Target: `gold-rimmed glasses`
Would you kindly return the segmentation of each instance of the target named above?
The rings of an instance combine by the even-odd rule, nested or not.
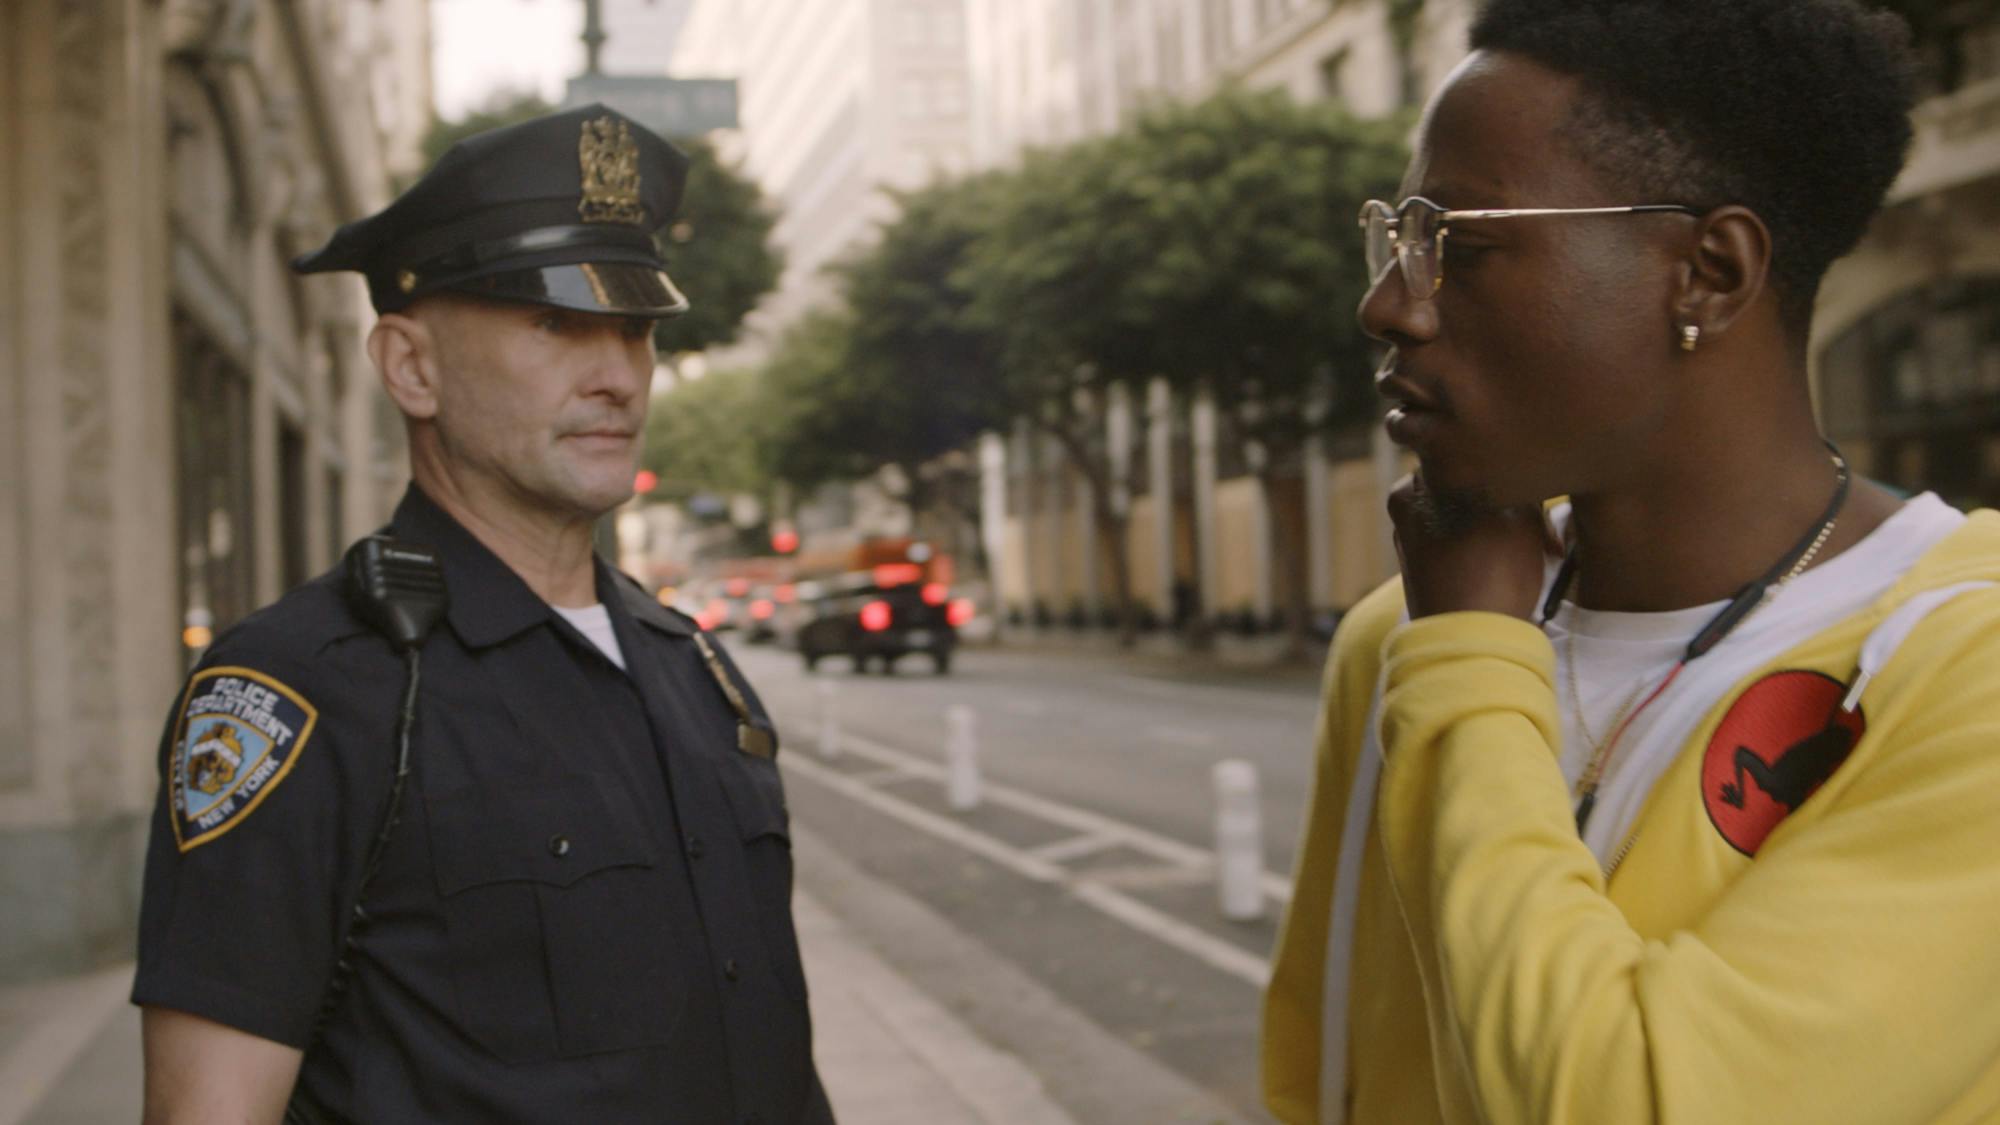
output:
[[[1700,214],[1695,209],[1674,203],[1607,207],[1450,210],[1420,196],[1411,196],[1395,207],[1381,200],[1369,200],[1362,206],[1358,222],[1364,233],[1367,262],[1371,284],[1379,281],[1392,258],[1400,261],[1406,284],[1414,295],[1425,300],[1434,295],[1442,284],[1442,250],[1453,221],[1549,216],[1593,216],[1656,213]]]

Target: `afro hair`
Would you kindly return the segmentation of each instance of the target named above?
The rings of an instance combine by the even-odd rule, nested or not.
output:
[[[1487,0],[1469,31],[1471,48],[1517,54],[1579,81],[1584,94],[1564,130],[1576,153],[1614,186],[1644,202],[1677,202],[1705,209],[1730,204],[1746,206],[1765,222],[1774,242],[1771,278],[1787,326],[1803,335],[1821,279],[1834,261],[1855,248],[1902,166],[1910,143],[1916,71],[1907,28],[1897,16],[1847,0]]]

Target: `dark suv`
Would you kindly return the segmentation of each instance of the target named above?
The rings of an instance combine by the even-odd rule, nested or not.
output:
[[[808,670],[814,669],[820,659],[834,654],[851,657],[856,672],[866,672],[878,660],[884,674],[893,673],[899,658],[918,653],[928,654],[936,674],[948,674],[958,635],[954,619],[962,609],[950,600],[946,588],[939,584],[880,586],[868,581],[828,591],[811,605],[812,617],[800,627],[796,643]]]

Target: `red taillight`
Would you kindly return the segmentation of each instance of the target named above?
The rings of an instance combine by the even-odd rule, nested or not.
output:
[[[892,617],[891,606],[886,601],[874,601],[864,605],[859,614],[860,624],[864,630],[871,632],[881,632],[890,627]]]
[[[921,596],[924,603],[931,606],[941,606],[946,604],[949,599],[949,588],[941,583],[928,583],[921,589]]]
[[[774,614],[775,606],[773,602],[767,599],[758,599],[750,604],[750,613],[753,618],[759,621],[767,620]]]
[[[694,617],[694,621],[701,630],[705,632],[712,631],[717,623],[705,609]]]
[[[954,627],[962,627],[972,620],[976,613],[976,607],[970,599],[960,598],[950,602],[947,612],[947,620]]]
[[[750,580],[743,578],[729,579],[726,585],[727,596],[734,598],[741,598],[748,594],[750,587]]]
[[[796,587],[791,584],[785,584],[777,587],[774,591],[775,600],[780,604],[792,604],[796,598]]]
[[[711,621],[718,624],[728,619],[730,610],[727,602],[720,599],[713,599],[706,605],[704,615]]]
[[[872,570],[872,578],[876,587],[887,588],[919,582],[923,577],[923,567],[910,563],[877,565]]]

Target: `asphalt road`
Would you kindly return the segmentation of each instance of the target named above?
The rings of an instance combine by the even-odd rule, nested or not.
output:
[[[899,675],[856,674],[836,658],[809,675],[793,653],[737,643],[731,648],[779,724],[791,812],[818,846],[906,893],[1082,1014],[1249,1120],[1264,1120],[1256,1094],[1257,1013],[1310,779],[1317,682],[1311,671],[1259,672],[1099,654],[962,650],[952,676],[936,677],[918,660]],[[1221,919],[1213,873],[1214,764],[1234,757],[1258,769],[1266,869],[1264,918],[1246,923]],[[945,797],[946,746],[955,705],[974,714],[984,799],[976,810],[954,812]],[[969,984],[961,996],[948,967],[928,966],[916,976],[977,1028],[983,1000]],[[1062,1073],[1062,1043],[1021,1045],[1026,1061],[1044,1074]],[[823,719],[830,705],[840,731],[837,754],[822,752]],[[1076,1089],[1072,1100],[1098,1100],[1117,1091]],[[898,936],[881,932],[877,943],[892,949]]]

